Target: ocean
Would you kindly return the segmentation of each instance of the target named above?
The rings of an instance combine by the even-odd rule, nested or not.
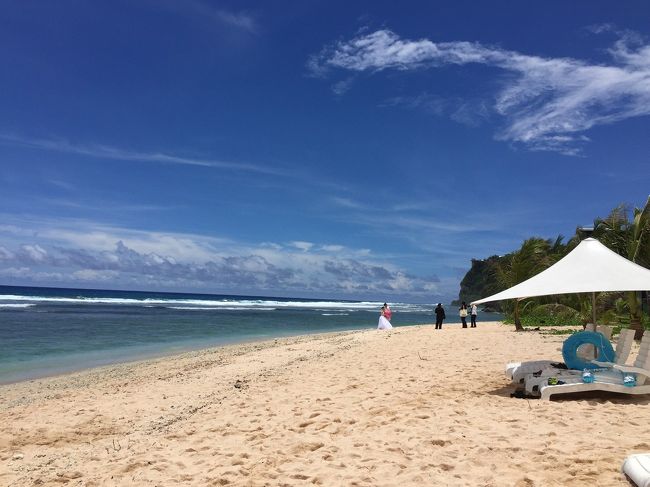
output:
[[[0,286],[0,383],[7,383],[84,369],[97,366],[161,356],[220,345],[315,333],[376,328],[382,302],[331,300],[173,293]],[[393,311],[392,324],[398,326],[435,322],[432,304],[389,303]],[[481,313],[478,318],[487,321],[500,320],[503,316],[493,313]],[[457,313],[447,306],[448,323],[459,323]]]

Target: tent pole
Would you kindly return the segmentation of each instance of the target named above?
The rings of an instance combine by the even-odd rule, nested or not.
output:
[[[594,292],[592,292],[592,318],[594,326],[596,325],[596,293]]]

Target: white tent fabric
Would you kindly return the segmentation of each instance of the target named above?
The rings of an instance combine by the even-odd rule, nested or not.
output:
[[[636,264],[612,251],[595,239],[587,238],[580,243],[575,249],[554,265],[527,280],[499,293],[473,302],[475,304],[508,299],[519,299],[529,297],[560,294],[601,292],[610,291],[635,291],[650,290],[650,270]]]

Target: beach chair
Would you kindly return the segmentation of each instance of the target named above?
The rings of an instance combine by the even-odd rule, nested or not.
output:
[[[557,366],[553,367],[556,363],[558,365],[563,365],[561,362],[549,360],[535,360],[537,361],[515,362],[508,363],[505,370],[506,376],[516,384],[523,384],[526,377],[530,374],[552,367],[557,370],[563,370]],[[608,327],[600,328],[605,331],[605,335],[608,340],[611,337],[612,329]],[[595,331],[596,326],[590,323],[585,326],[585,331]],[[609,334],[607,334],[607,328],[609,328]]]
[[[594,379],[593,383],[583,383],[581,375],[562,378],[563,384],[548,385],[541,385],[539,389],[541,399],[549,400],[552,395],[590,391],[603,391],[627,394],[650,394],[650,333],[644,333],[639,352],[633,366],[614,364],[609,368],[603,371],[595,371],[593,375]],[[636,380],[631,386],[625,385],[626,377],[632,377]]]
[[[529,374],[524,379],[525,389],[527,394],[532,395],[538,394],[540,386],[548,383],[548,377],[555,377],[565,382],[565,378],[578,375],[581,379],[583,371],[581,370],[568,369],[564,370],[549,367],[538,372]],[[592,363],[602,368],[611,368],[616,364],[621,365],[625,365],[629,356],[634,340],[635,331],[630,329],[622,329],[616,345],[614,362],[604,362],[595,360],[591,360]],[[611,327],[609,333],[611,337]]]

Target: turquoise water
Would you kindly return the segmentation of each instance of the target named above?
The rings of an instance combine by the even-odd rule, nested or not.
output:
[[[381,302],[344,301],[242,296],[44,288],[0,286],[0,384],[103,365],[234,343],[314,333],[376,328]],[[434,305],[391,303],[393,326],[432,323]],[[487,321],[502,319],[498,314],[485,314],[479,317]],[[449,322],[459,321],[451,311]]]

